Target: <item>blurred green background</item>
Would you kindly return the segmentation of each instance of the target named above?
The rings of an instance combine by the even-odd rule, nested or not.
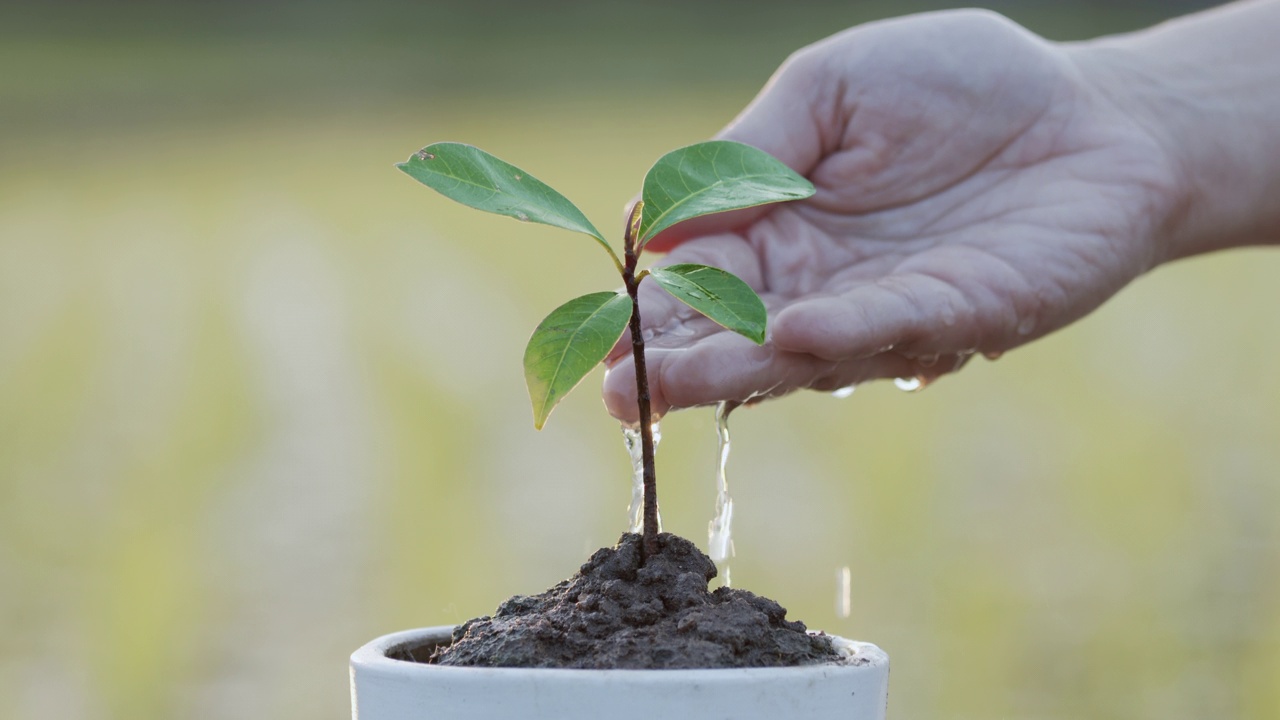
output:
[[[0,718],[348,718],[347,655],[366,640],[395,629],[458,622],[557,581],[624,529],[630,479],[621,439],[588,380],[540,434],[532,430],[519,362],[529,330],[567,296],[617,285],[608,263],[581,238],[455,207],[391,168],[425,142],[453,138],[486,147],[560,189],[607,229],[661,152],[711,135],[741,109],[790,51],[857,22],[945,5],[926,2],[450,2],[415,3],[54,3],[0,6],[0,637]],[[1274,718],[1280,715],[1280,334],[1275,314],[1280,254],[1246,249],[1158,269],[1077,326],[913,395],[872,384],[845,401],[809,393],[736,414],[730,476],[736,503],[734,584],[777,598],[809,626],[877,642],[893,656],[891,718]],[[668,417],[658,462],[666,528],[702,541],[713,509],[714,433],[710,410]],[[991,4],[1049,38],[1070,39],[1140,27],[1207,3],[1043,1]],[[852,568],[852,617],[836,615],[836,574]]]

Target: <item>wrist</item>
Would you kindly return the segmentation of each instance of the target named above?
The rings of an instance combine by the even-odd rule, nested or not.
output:
[[[1233,9],[1202,14],[1133,34],[1073,44],[1067,48],[1088,83],[1148,133],[1166,155],[1173,178],[1164,190],[1168,217],[1156,219],[1155,255],[1161,262],[1231,247],[1280,242],[1280,134],[1274,121],[1280,111],[1280,73],[1269,40],[1260,45],[1245,33],[1233,47],[1232,36],[1245,25],[1263,20],[1231,16],[1246,14]],[[1262,3],[1264,12],[1274,12],[1280,3]]]

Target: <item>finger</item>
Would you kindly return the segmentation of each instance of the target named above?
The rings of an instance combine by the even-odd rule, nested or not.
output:
[[[797,389],[812,388],[830,390],[881,378],[926,376],[918,362],[893,353],[887,353],[863,360],[837,364],[807,354],[786,352],[771,344],[758,346],[730,332],[722,331],[704,338],[687,348],[651,348],[645,352],[651,408],[654,420],[673,410],[730,401],[745,403],[784,395]],[[638,423],[635,368],[631,359],[627,358],[613,366],[606,374],[603,391],[605,405],[612,416],[627,424]]]
[[[733,333],[720,330],[684,348],[653,347],[645,351],[651,407],[655,419],[674,409],[710,404],[724,400],[746,401],[784,386],[792,388],[829,370],[831,363],[800,354],[781,353],[773,346],[759,346]],[[611,368],[605,376],[603,393],[605,404],[610,413],[624,423],[638,423],[635,368],[632,358],[627,357]]]
[[[962,369],[973,356],[968,353],[959,353],[914,357],[907,357],[895,352],[890,352],[867,358],[836,363],[830,373],[817,379],[809,385],[808,389],[830,392],[863,384],[870,381],[888,379],[907,381],[912,384],[902,385],[903,389],[918,389],[932,384],[944,376],[955,373]]]
[[[1002,349],[988,346],[1012,320],[1013,310],[1008,302],[988,302],[984,311],[952,284],[928,275],[900,274],[857,285],[839,294],[797,301],[779,312],[774,320],[772,335],[774,342],[787,351],[808,353],[834,362],[871,356],[891,350],[914,357]]]
[[[915,380],[915,387],[921,388],[963,368],[972,356],[969,352],[935,356],[907,357],[895,352],[882,353],[866,358],[833,362],[802,353],[785,352],[773,345],[757,346],[729,332],[718,331],[700,339],[688,348],[650,347],[645,352],[652,418],[656,420],[672,410],[716,404],[725,401],[751,403],[782,396],[799,389],[810,389],[829,392],[883,379]],[[629,357],[606,372],[603,394],[607,410],[624,424],[633,425],[639,421],[634,363]]]

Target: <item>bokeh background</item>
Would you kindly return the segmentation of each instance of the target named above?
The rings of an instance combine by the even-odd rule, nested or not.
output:
[[[630,481],[620,434],[599,403],[597,371],[539,434],[531,426],[519,362],[529,330],[565,297],[616,285],[609,265],[584,238],[457,208],[391,168],[426,142],[450,138],[480,145],[539,175],[610,228],[651,162],[668,149],[708,137],[738,112],[790,51],[860,21],[947,5],[927,2],[431,2],[29,3],[0,7],[0,719],[349,718],[346,656],[364,641],[393,630],[460,621],[558,581],[624,528]],[[731,483],[736,502],[734,584],[777,598],[811,626],[880,643],[894,658],[891,717],[943,719],[1276,718],[1280,712],[1280,293],[1280,253],[1246,249],[1168,266],[1139,281],[1087,320],[995,362],[981,361],[916,395],[870,384],[845,401],[811,393],[735,414]],[[666,528],[702,541],[713,509],[715,448],[711,411],[689,411],[666,419],[659,468]],[[1008,2],[989,5],[1053,39],[1081,38],[1143,26],[1210,3],[1150,2]],[[836,570],[850,567],[852,616],[836,614]]]

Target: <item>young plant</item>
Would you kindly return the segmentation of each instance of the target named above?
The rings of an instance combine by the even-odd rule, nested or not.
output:
[[[427,146],[396,166],[413,178],[453,200],[484,211],[571,230],[594,238],[612,259],[622,279],[626,292],[607,291],[580,296],[553,310],[533,332],[524,355],[525,376],[533,406],[535,428],[541,429],[553,408],[607,355],[629,325],[635,368],[643,463],[643,544],[646,555],[657,552],[657,504],[652,421],[638,293],[640,283],[649,277],[673,296],[724,327],[763,345],[767,315],[763,302],[745,282],[722,269],[696,264],[680,264],[636,272],[644,246],[658,233],[682,221],[703,215],[807,197],[815,192],[812,184],[770,155],[751,146],[729,141],[709,141],[678,149],[661,157],[644,177],[641,199],[635,204],[625,225],[621,258],[584,214],[561,194],[520,169],[473,146],[446,142]]]

